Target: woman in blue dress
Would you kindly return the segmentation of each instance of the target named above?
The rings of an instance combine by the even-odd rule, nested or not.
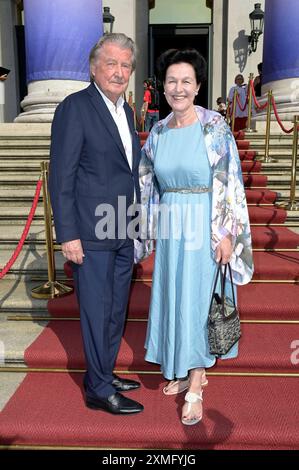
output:
[[[173,112],[168,117],[155,125],[144,147],[140,168],[142,201],[146,213],[142,225],[144,242],[137,260],[152,252],[152,240],[156,239],[155,261],[149,318],[145,345],[147,361],[160,364],[162,373],[169,383],[162,391],[169,396],[187,390],[181,418],[183,425],[195,424],[202,419],[202,388],[208,384],[204,369],[214,366],[216,358],[209,351],[207,331],[207,321],[213,283],[218,262],[225,264],[231,261],[234,283],[241,284],[249,282],[253,272],[251,241],[247,209],[240,165],[234,139],[227,125],[219,114],[194,105],[194,100],[205,77],[206,65],[201,55],[195,50],[168,50],[159,58],[159,69],[164,86],[164,95]],[[237,357],[237,344],[222,358]]]

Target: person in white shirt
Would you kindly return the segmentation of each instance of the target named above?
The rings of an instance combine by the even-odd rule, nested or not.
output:
[[[230,112],[232,113],[233,107],[233,101],[234,91],[237,90],[239,100],[239,104],[237,100],[236,105],[235,118],[234,131],[238,131],[246,128],[248,113],[248,107],[246,103],[247,97],[247,86],[244,82],[244,78],[242,74],[238,74],[235,78],[235,85],[231,87],[228,97],[229,104],[230,108]],[[240,104],[241,106],[242,109],[240,109]]]
[[[143,405],[119,393],[139,388],[139,382],[119,377],[113,373],[124,327],[134,259],[134,241],[130,232],[130,226],[133,218],[129,211],[140,198],[139,180],[140,142],[134,127],[133,112],[123,97],[136,61],[136,47],[133,41],[123,34],[105,34],[90,52],[90,70],[91,84],[86,89],[68,96],[56,109],[52,127],[50,170],[50,191],[57,241],[61,243],[63,256],[72,263],[75,287],[80,309],[80,317],[87,371],[84,378],[86,406],[92,409],[126,415],[143,411]]]

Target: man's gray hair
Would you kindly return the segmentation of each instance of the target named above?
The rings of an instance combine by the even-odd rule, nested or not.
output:
[[[89,57],[89,64],[96,62],[100,50],[105,43],[112,43],[118,45],[122,49],[130,49],[132,53],[132,71],[134,71],[136,67],[136,61],[137,49],[135,44],[133,40],[122,33],[107,33],[109,34],[104,34],[91,50]]]

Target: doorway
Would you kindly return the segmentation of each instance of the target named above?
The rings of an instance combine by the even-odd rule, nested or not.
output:
[[[159,25],[149,25],[149,77],[155,77],[157,73],[156,66],[157,59],[161,53],[170,48],[194,48],[207,60],[208,68],[207,81],[202,84],[200,91],[195,100],[195,105],[200,105],[207,108],[210,104],[210,94],[209,90],[210,74],[210,51],[211,49],[210,44],[211,36],[210,31],[211,25],[188,25],[163,24]],[[163,92],[163,85],[158,82],[158,88],[160,96],[160,119],[164,117],[168,114],[170,109],[165,99]]]

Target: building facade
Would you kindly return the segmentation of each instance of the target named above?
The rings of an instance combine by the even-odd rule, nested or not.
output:
[[[141,106],[143,93],[143,79],[155,75],[155,61],[160,52],[168,48],[189,46],[197,48],[205,57],[208,63],[208,79],[199,96],[199,103],[213,109],[216,105],[216,100],[218,96],[226,97],[229,89],[233,85],[235,74],[242,73],[247,82],[250,73],[257,74],[257,64],[263,61],[263,48],[268,69],[275,62],[274,53],[280,54],[279,68],[288,67],[288,60],[281,44],[282,33],[276,34],[277,23],[283,14],[284,9],[288,8],[288,24],[283,24],[284,28],[294,29],[293,35],[299,34],[296,27],[299,13],[295,0],[260,0],[261,7],[265,12],[265,34],[260,36],[256,52],[250,54],[248,38],[251,31],[249,14],[254,8],[255,0],[184,0],[98,0],[78,0],[72,1],[60,0],[61,4],[67,5],[68,32],[72,35],[72,44],[76,49],[87,33],[91,45],[102,34],[101,25],[101,14],[103,6],[109,6],[114,18],[113,32],[124,32],[136,41],[139,51],[137,68],[130,81],[128,91],[132,91],[138,110]],[[2,121],[7,122],[47,122],[51,121],[55,107],[66,95],[89,84],[88,75],[52,77],[36,77],[28,75],[28,51],[35,47],[33,42],[29,45],[31,29],[39,27],[28,13],[32,9],[39,14],[41,27],[43,15],[42,6],[48,3],[35,0],[0,0],[0,65],[11,69],[8,79],[2,85]],[[289,107],[293,114],[297,107],[297,102],[294,98],[299,75],[298,70],[294,66],[291,71],[286,71],[281,78],[277,70],[268,74],[270,84],[264,83],[263,91],[267,91],[270,87],[279,90],[278,82],[282,80],[280,91],[279,106],[286,111],[283,100],[291,100],[293,104]],[[51,11],[52,24],[59,24],[61,17],[58,12]],[[43,46],[45,51],[53,49],[50,38],[46,35]],[[58,48],[70,50],[65,33]],[[83,6],[92,13],[85,15],[85,26],[79,10]],[[289,39],[293,36],[289,33],[285,38],[286,47],[289,47]],[[24,74],[24,66],[27,59],[27,80]],[[82,32],[77,37],[73,34],[76,29]],[[25,114],[21,112],[20,101],[25,109]],[[285,112],[284,119],[292,118]],[[279,40],[279,47],[273,47]],[[294,14],[290,15],[290,7]]]

